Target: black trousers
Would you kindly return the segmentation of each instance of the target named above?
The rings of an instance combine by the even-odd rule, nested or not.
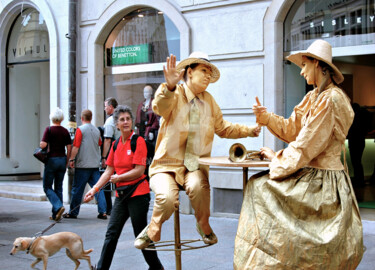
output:
[[[106,213],[109,215],[111,214],[112,208],[112,196],[111,185],[113,184],[109,184],[103,188],[104,193],[107,207],[106,209]]]
[[[105,270],[109,269],[111,264],[116,247],[123,228],[129,217],[131,218],[135,238],[147,225],[147,215],[150,199],[150,193],[145,195],[132,197],[122,200],[122,197],[116,197],[110,218],[100,259],[97,268],[99,270]],[[148,265],[150,270],[157,270],[164,269],[157,255],[157,251],[148,251],[142,250],[143,255]],[[129,264],[128,269],[132,268],[131,264]]]

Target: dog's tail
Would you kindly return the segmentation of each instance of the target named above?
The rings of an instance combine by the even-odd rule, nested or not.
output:
[[[85,250],[82,252],[86,255],[92,252],[94,250],[92,249],[88,249],[90,250]]]

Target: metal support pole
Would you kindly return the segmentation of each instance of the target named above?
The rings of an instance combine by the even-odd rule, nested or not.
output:
[[[245,190],[248,179],[248,167],[243,167],[243,197],[245,194]]]
[[[176,266],[176,270],[180,270],[182,269],[181,254],[181,248],[180,229],[179,208],[178,207],[175,211],[174,216],[174,223],[175,241],[175,256]]]

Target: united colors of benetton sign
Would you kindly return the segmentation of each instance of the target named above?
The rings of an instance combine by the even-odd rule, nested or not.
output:
[[[142,44],[140,45],[135,45],[116,47],[111,48],[111,65],[125,65],[129,64],[146,63],[150,62],[150,45],[148,44]]]

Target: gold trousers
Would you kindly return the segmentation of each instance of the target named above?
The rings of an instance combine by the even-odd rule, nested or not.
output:
[[[160,240],[161,229],[164,222],[170,218],[179,205],[179,187],[174,177],[174,173],[157,173],[151,177],[150,182],[151,188],[155,194],[155,198],[152,217],[147,234],[155,242]],[[183,187],[190,200],[192,207],[194,209],[196,220],[204,223],[208,223],[210,212],[210,186],[207,177],[199,170],[191,172],[187,172],[184,178],[184,183]]]

